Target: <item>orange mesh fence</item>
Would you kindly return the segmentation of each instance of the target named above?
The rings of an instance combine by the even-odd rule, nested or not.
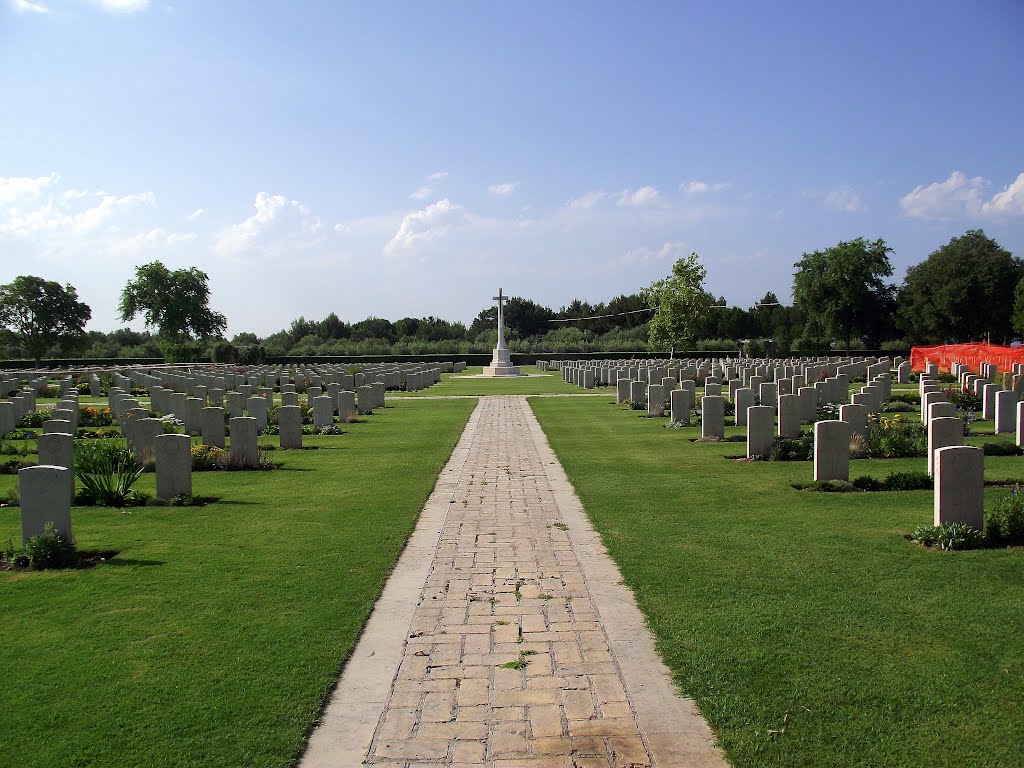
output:
[[[948,372],[952,363],[959,362],[967,364],[973,371],[977,372],[981,363],[995,364],[1000,371],[1008,372],[1013,370],[1013,364],[1024,363],[1024,347],[1018,348],[981,343],[972,343],[916,347],[912,347],[910,360],[913,371],[924,371],[927,363],[936,363],[941,371]]]

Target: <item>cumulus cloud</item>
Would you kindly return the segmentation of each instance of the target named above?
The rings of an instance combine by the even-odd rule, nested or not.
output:
[[[28,0],[12,0],[12,6],[15,11],[19,13],[25,13],[46,14],[50,13],[49,9],[39,3]]]
[[[981,208],[982,215],[998,218],[1024,215],[1024,173],[1020,173],[1014,181],[1001,191],[997,193],[988,201],[984,203]]]
[[[38,199],[47,188],[57,184],[59,177],[57,173],[52,173],[47,176],[37,177],[0,177],[0,206],[8,205],[17,202],[28,202]]]
[[[987,181],[979,176],[969,178],[961,171],[954,171],[945,181],[924,185],[919,185],[900,199],[901,210],[904,215],[912,218],[933,219],[948,219],[966,215],[975,216],[980,212],[982,205],[982,193]]]
[[[428,185],[423,185],[408,196],[412,199],[423,200],[430,196],[433,192],[432,188]]]
[[[508,182],[489,186],[488,190],[490,194],[498,196],[506,196],[511,194],[519,187],[519,182]]]
[[[861,212],[867,210],[859,195],[852,187],[844,186],[826,193],[824,197],[824,207],[845,212]]]
[[[150,192],[122,195],[91,193],[76,189],[58,193],[59,176],[55,173],[40,177],[0,177],[0,235],[25,238],[44,233],[60,233],[81,234],[96,230],[116,216],[138,206],[151,206],[155,204],[155,196]]]
[[[278,254],[290,248],[299,248],[313,245],[322,239],[323,228],[320,219],[312,214],[301,202],[259,191],[254,202],[256,213],[239,223],[224,230],[217,235],[213,247],[215,252],[227,257],[248,257]]]
[[[153,247],[173,245],[178,243],[191,241],[197,238],[196,233],[170,233],[161,228],[155,228],[147,232],[141,233],[134,236],[120,240],[108,246],[107,251],[114,254],[128,254],[137,253]]]
[[[659,200],[659,193],[657,189],[651,186],[645,186],[632,191],[627,189],[622,192],[616,205],[624,207],[639,207],[652,204]]]
[[[465,223],[468,219],[466,212],[462,207],[445,198],[427,206],[423,209],[406,215],[402,220],[396,233],[384,248],[386,254],[411,248],[419,244],[442,237],[453,228]]]
[[[721,191],[727,189],[731,186],[729,182],[708,183],[703,181],[696,180],[691,182],[680,184],[681,191],[691,195],[700,193]]]
[[[628,250],[620,261],[627,264],[633,264],[642,262],[670,260],[674,261],[688,253],[685,243],[678,241],[666,242],[661,246],[656,248],[644,246]]]
[[[593,207],[609,196],[604,190],[592,190],[580,196],[569,201],[568,207],[576,209],[588,209]]]
[[[445,178],[450,174],[446,171],[439,171],[433,173],[428,177],[428,181],[437,181]]]

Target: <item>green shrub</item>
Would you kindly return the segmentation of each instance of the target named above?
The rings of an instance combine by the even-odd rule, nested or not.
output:
[[[79,426],[84,427],[101,427],[112,426],[114,422],[113,414],[110,408],[98,408],[94,406],[79,406]]]
[[[828,480],[826,481],[815,481],[811,487],[814,491],[840,493],[855,492],[861,490],[852,483],[841,480]]]
[[[872,458],[886,459],[894,458],[922,457],[926,455],[927,445],[927,432],[925,426],[916,420],[904,420],[900,414],[896,414],[893,418],[884,420],[876,417],[869,418],[867,430],[867,454]]]
[[[695,343],[695,351],[734,351],[738,350],[738,345],[736,341],[729,339],[716,338],[714,339],[703,339]]]
[[[897,402],[907,404],[920,406],[921,402],[921,397],[919,392],[911,391],[896,391],[891,393],[888,399],[888,403],[895,403]]]
[[[18,426],[30,428],[38,428],[42,427],[44,421],[51,419],[53,414],[54,409],[50,408],[41,408],[24,415],[19,422]]]
[[[883,489],[887,491],[901,491],[924,490],[930,489],[934,487],[934,483],[932,479],[926,472],[914,471],[907,472],[899,472],[888,475],[882,485]]]
[[[76,499],[85,504],[95,504],[114,507],[122,507],[130,504],[131,488],[143,473],[144,469],[136,460],[131,451],[127,446],[111,441],[85,442],[80,446],[76,446],[75,467],[75,474],[81,485]]]
[[[805,432],[798,438],[777,438],[770,447],[767,458],[770,461],[805,461],[813,459],[813,446],[814,442],[813,433]]]
[[[983,451],[985,456],[1017,456],[1024,453],[1024,449],[1011,442],[1005,441],[989,442],[982,445]]]
[[[29,554],[25,549],[15,546],[12,539],[8,539],[4,547],[0,552],[0,560],[11,568],[25,568],[30,566],[31,562]]]
[[[975,394],[967,390],[958,387],[946,389],[946,394],[947,400],[955,405],[959,411],[960,410],[971,412],[981,411],[983,405],[981,396]]]
[[[939,526],[920,526],[910,535],[910,539],[919,543],[926,547],[938,547],[946,551],[975,549],[983,546],[984,542],[981,532],[965,523],[955,522],[953,523],[946,523]]]
[[[825,420],[839,420],[840,416],[840,405],[837,403],[826,403],[818,406],[816,410],[816,420],[820,421]]]
[[[229,454],[223,449],[203,444],[198,444],[191,447],[191,459],[192,471],[210,471],[222,469],[229,459]]]
[[[854,487],[864,491],[881,491],[883,488],[883,483],[869,475],[865,475],[856,478],[851,482]]]
[[[1019,486],[1015,486],[1010,494],[1000,499],[993,509],[986,511],[985,528],[985,537],[990,543],[999,544],[1024,543],[1024,497],[1020,492]]]
[[[69,567],[77,563],[78,557],[73,540],[56,530],[52,522],[47,522],[42,533],[29,538],[24,547],[24,551],[32,568],[38,570]]]

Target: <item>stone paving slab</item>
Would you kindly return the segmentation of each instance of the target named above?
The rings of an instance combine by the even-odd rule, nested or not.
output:
[[[632,596],[594,532],[524,397],[518,396],[483,396],[440,479],[311,740],[301,765],[310,768],[369,766],[400,768],[484,766],[491,768],[678,768],[728,765],[693,702],[677,695]]]

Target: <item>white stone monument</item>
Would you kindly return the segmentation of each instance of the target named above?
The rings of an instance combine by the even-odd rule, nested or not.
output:
[[[517,377],[522,375],[518,367],[511,365],[510,352],[506,345],[504,333],[503,302],[507,299],[499,288],[499,295],[493,298],[497,303],[497,345],[493,351],[491,366],[484,367],[481,375],[487,377]]]

